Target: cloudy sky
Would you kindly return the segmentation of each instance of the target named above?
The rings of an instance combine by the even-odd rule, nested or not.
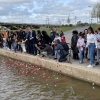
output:
[[[91,6],[91,8],[100,0],[0,0],[0,22],[9,22],[26,23],[31,23],[44,24],[46,23],[46,19],[49,18],[49,22],[52,24],[57,24],[59,23],[58,19],[59,21],[60,19],[61,23],[67,23],[67,21],[66,21],[69,15],[70,15],[71,23],[75,23],[75,15],[77,18],[76,22],[77,21],[81,20],[83,22],[89,21],[89,7],[87,6]]]

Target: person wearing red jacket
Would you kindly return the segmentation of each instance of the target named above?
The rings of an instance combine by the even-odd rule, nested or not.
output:
[[[63,34],[61,37],[61,42],[66,42],[66,39]]]

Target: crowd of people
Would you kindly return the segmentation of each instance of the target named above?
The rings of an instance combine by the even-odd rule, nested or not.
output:
[[[42,57],[46,57],[53,56],[55,61],[56,60],[58,59],[59,62],[66,62],[67,60],[67,56],[71,53],[69,49],[71,49],[73,54],[73,59],[75,60],[79,60],[79,63],[82,64],[84,63],[84,58],[86,58],[91,63],[86,67],[90,68],[96,66],[94,65],[99,65],[100,53],[100,28],[96,31],[95,32],[91,26],[83,31],[79,33],[77,30],[74,30],[72,33],[71,43],[71,48],[69,48],[69,46],[67,42],[63,32],[61,31],[59,34],[53,27],[51,31],[49,36],[46,31],[42,30],[44,31],[37,30],[37,32],[33,30],[32,30],[30,26],[28,26],[24,31],[21,27],[18,31],[14,32],[10,32],[12,31],[6,32],[0,31],[0,48],[2,48],[10,50],[14,50],[16,52],[22,52],[30,54],[35,56],[36,55],[42,55]],[[96,64],[95,62],[95,58],[97,59]],[[58,57],[59,55],[59,59]]]
[[[83,61],[85,57],[89,62],[90,60],[90,64],[86,67],[90,68],[95,67],[93,66],[99,65],[100,53],[100,29],[99,27],[97,31],[94,31],[92,27],[90,26],[87,30],[86,28],[83,32],[77,33],[79,32],[75,30],[74,32],[73,30],[73,35],[71,39],[71,47],[73,51],[73,59],[76,60],[80,60],[80,64],[84,63],[84,61]],[[97,60],[95,64],[95,59]]]
[[[37,32],[33,30],[32,30],[30,26],[29,26],[24,30],[21,28],[19,28],[19,30],[15,32],[2,32],[1,30],[0,35],[0,47],[3,47],[5,49],[12,50],[16,52],[22,52],[30,54],[35,56],[36,55],[42,55],[42,57],[47,56],[45,57],[54,56],[54,60],[56,60],[59,54],[59,62],[63,62],[67,60],[66,55],[67,57],[69,49],[67,45],[66,40],[62,31],[61,32],[59,35],[58,33],[53,27],[51,30],[50,37],[44,29],[43,31],[37,30]],[[66,48],[67,46],[67,50]]]

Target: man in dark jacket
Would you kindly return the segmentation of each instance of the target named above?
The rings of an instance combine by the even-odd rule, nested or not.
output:
[[[55,43],[56,44],[55,51],[55,55],[58,54],[60,55],[60,57],[58,61],[61,62],[63,62],[67,60],[67,58],[66,58],[69,53],[69,49],[68,51],[66,50],[65,52],[63,45],[62,46],[59,40],[56,40]],[[57,59],[56,57],[55,59]]]
[[[78,52],[78,48],[75,46],[77,46],[78,36],[78,32],[79,31],[75,30],[71,33],[73,33],[73,35],[71,39],[71,47],[73,51],[73,59],[76,59],[74,60],[79,59]]]
[[[29,41],[29,53],[35,55],[37,55],[37,50],[35,46],[36,40],[36,32],[29,27],[28,26],[29,38],[30,36]]]
[[[28,29],[29,28],[26,28],[25,35],[25,44],[26,52],[29,53],[29,47],[30,49],[29,45],[30,35]]]

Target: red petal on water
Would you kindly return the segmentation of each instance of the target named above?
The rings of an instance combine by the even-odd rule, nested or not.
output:
[[[53,81],[54,84],[56,84],[56,81]]]
[[[61,80],[61,82],[65,82],[65,80]]]
[[[62,72],[61,69],[60,72]]]
[[[94,98],[96,98],[96,95],[93,95]]]

